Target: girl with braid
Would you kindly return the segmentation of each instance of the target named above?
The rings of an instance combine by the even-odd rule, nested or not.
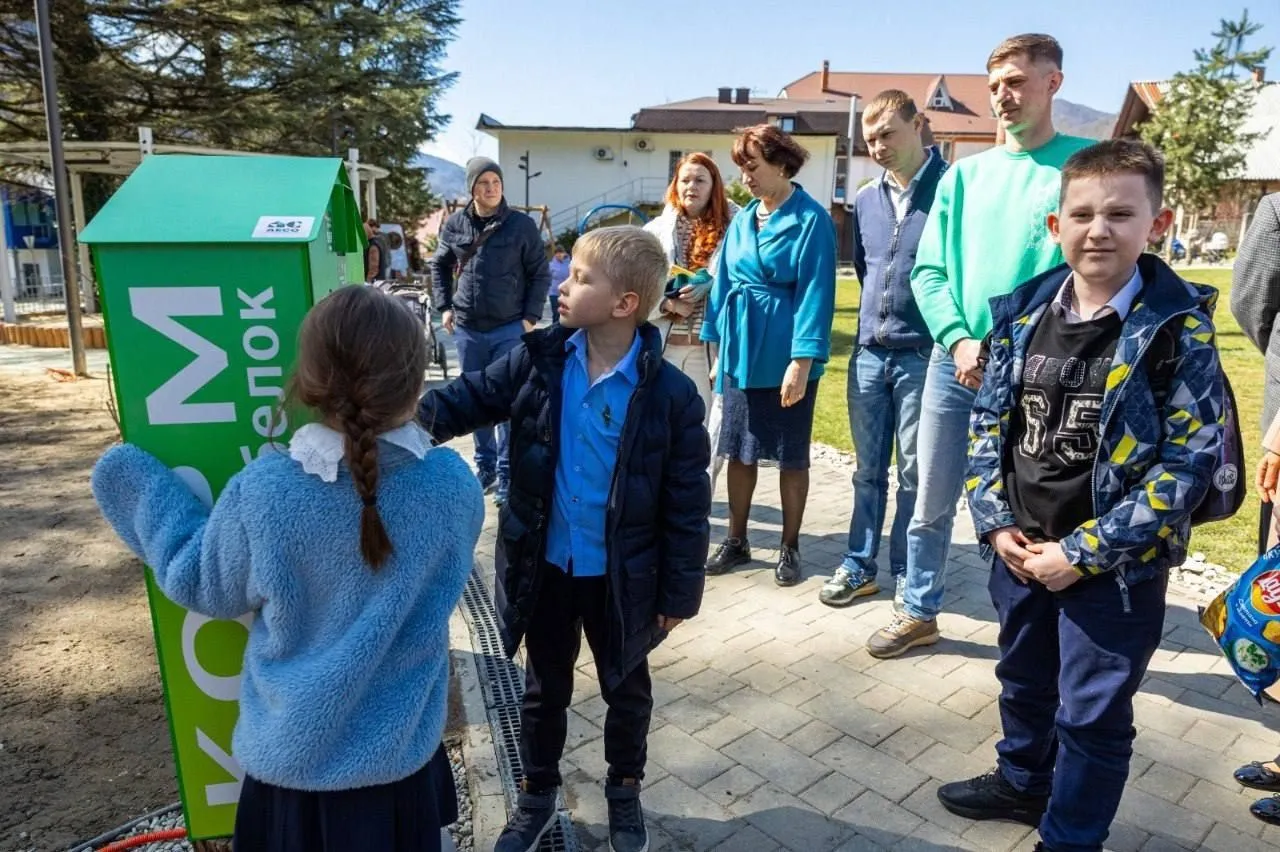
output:
[[[111,448],[95,465],[91,486],[104,515],[126,544],[149,565],[163,594],[187,609],[218,619],[251,617],[240,688],[240,713],[232,751],[244,772],[235,828],[235,852],[313,850],[439,852],[442,828],[457,817],[452,775],[441,741],[446,715],[449,669],[447,625],[470,571],[484,512],[482,490],[458,453],[433,444],[413,419],[426,365],[425,343],[418,320],[394,299],[366,286],[340,289],[315,306],[303,323],[289,398],[314,412],[316,422],[298,428],[286,452],[265,453],[233,477],[210,509],[161,461],[129,443]]]

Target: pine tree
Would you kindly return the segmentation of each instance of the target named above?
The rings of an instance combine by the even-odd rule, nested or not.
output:
[[[442,129],[449,118],[439,113],[439,98],[456,77],[440,67],[457,25],[457,0],[280,0],[268,4],[245,0],[51,0],[63,120],[69,139],[132,141],[138,125],[151,126],[158,141],[311,156],[345,156],[348,148],[359,148],[362,160],[391,170],[391,177],[379,183],[379,212],[385,219],[412,222],[427,214],[436,203],[426,187],[425,171],[410,167],[420,147]],[[30,0],[0,0],[0,141],[45,138],[38,55]]]
[[[1141,138],[1164,153],[1166,165],[1166,204],[1192,213],[1216,204],[1223,187],[1241,171],[1249,148],[1260,136],[1240,132],[1252,106],[1258,85],[1249,78],[1237,80],[1232,70],[1237,67],[1249,72],[1266,61],[1272,49],[1243,50],[1244,39],[1257,32],[1260,26],[1249,22],[1247,10],[1239,22],[1222,21],[1219,31],[1212,34],[1220,40],[1212,49],[1195,51],[1197,66],[1190,71],[1176,73],[1149,120],[1138,128]]]

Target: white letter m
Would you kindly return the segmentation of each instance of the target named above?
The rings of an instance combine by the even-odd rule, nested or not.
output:
[[[147,397],[146,402],[149,422],[153,425],[165,425],[232,422],[236,420],[234,402],[190,403],[189,398],[228,367],[227,353],[174,320],[178,316],[222,316],[221,291],[216,287],[130,288],[131,311],[136,319],[195,354],[196,358]]]

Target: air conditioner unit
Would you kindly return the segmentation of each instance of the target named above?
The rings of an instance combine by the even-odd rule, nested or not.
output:
[[[652,140],[647,138],[640,138],[634,141],[634,146],[637,151],[644,152],[651,152],[656,148]]]
[[[614,159],[614,153],[611,148],[604,146],[593,148],[593,158],[599,161],[609,161]]]

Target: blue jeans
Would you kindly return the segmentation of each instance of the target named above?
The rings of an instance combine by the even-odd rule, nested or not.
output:
[[[843,567],[867,580],[875,579],[879,569],[876,562],[888,501],[888,470],[896,439],[898,475],[897,508],[890,536],[889,558],[891,573],[895,579],[907,572],[907,529],[915,508],[917,485],[917,432],[921,415],[921,401],[929,359],[929,349],[893,349],[880,346],[857,346],[851,359],[847,392],[849,419],[857,465],[853,478],[854,503]]]
[[[917,435],[919,488],[914,513],[907,532],[907,576],[904,594],[904,611],[915,619],[933,620],[940,612],[945,590],[945,575],[951,536],[958,501],[962,493],[968,450],[969,415],[977,394],[956,381],[954,359],[940,346],[934,346],[922,395],[922,411]]]
[[[1163,633],[1167,573],[1128,588],[1129,612],[1114,572],[1083,579],[1057,594],[1037,583],[1020,583],[997,557],[988,586],[999,618],[1001,658],[995,670],[1002,687],[999,703],[1004,737],[996,746],[1000,772],[1014,787],[1027,793],[1052,796],[1039,830],[1045,845],[1056,852],[1100,852],[1121,800],[1128,775],[1135,731],[1132,702]]]
[[[549,293],[548,299],[550,310],[550,319],[551,325],[559,326],[558,301],[558,294],[554,291]]]
[[[524,332],[522,321],[518,321],[484,332],[468,329],[460,325],[455,326],[454,336],[462,372],[482,371],[498,360],[518,344]],[[481,473],[495,472],[500,482],[507,482],[509,477],[509,465],[508,452],[509,430],[507,423],[497,425],[497,440],[495,445],[494,428],[477,429],[473,434],[475,449],[475,465]]]

